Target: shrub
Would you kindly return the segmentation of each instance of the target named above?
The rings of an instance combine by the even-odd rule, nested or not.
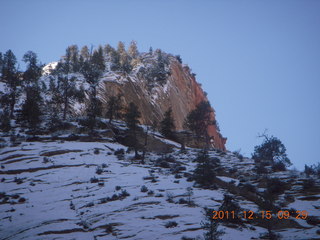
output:
[[[113,233],[114,229],[112,225],[111,224],[107,224],[104,228],[105,228],[105,232],[108,234],[109,234]]]
[[[93,207],[94,205],[94,203],[93,202],[89,202],[89,203],[84,206],[87,207]]]
[[[266,189],[268,194],[271,194],[273,196],[279,195],[283,193],[286,189],[286,183],[282,181],[278,178],[268,178],[266,183],[267,185]]]
[[[204,152],[199,163],[197,165],[195,171],[194,169],[194,173],[193,177],[197,184],[198,183],[200,186],[205,187],[210,187],[214,182],[214,181],[216,174],[216,170],[219,166],[217,162],[215,161],[210,160],[208,154],[205,152]],[[199,158],[197,158],[198,160],[196,161],[199,161]]]
[[[43,157],[43,163],[45,163],[45,164],[50,162],[50,159],[47,157]]]
[[[180,204],[188,204],[188,201],[183,198],[180,198],[178,202]]]
[[[273,163],[272,168],[273,171],[275,172],[282,171],[286,171],[286,165],[282,162],[278,162],[280,161]]]
[[[116,186],[115,189],[117,191],[119,191],[121,188],[121,186]]]
[[[258,146],[255,146],[254,151],[253,155],[252,153],[252,158],[256,161],[268,161],[272,163],[276,162],[280,162],[284,164],[285,166],[289,166],[292,164],[291,163],[286,153],[286,149],[282,142],[277,138],[273,136],[269,137],[268,135],[264,134],[260,137],[264,137],[264,140],[262,144]]]
[[[244,157],[243,156],[240,152],[240,150],[236,150],[238,151],[234,151],[233,154],[241,161],[242,161]]]
[[[237,223],[241,222],[241,218],[236,217],[240,215],[240,213],[241,209],[239,205],[233,198],[231,195],[225,194],[224,197],[223,201],[219,209],[219,211],[230,211],[228,212],[234,211],[235,215],[235,219],[231,218],[222,219],[222,221]]]
[[[250,183],[246,183],[243,185],[243,189],[247,191],[255,193],[256,191],[256,187]]]
[[[154,194],[154,191],[153,190],[149,190],[148,193],[149,197],[150,196]]]
[[[27,200],[23,197],[22,197],[18,200],[19,203],[23,203]]]
[[[295,201],[294,196],[290,194],[285,194],[285,196],[284,197],[286,201],[291,203]]]
[[[180,55],[176,55],[175,57],[178,61],[178,62],[182,64],[182,60]]]
[[[267,174],[268,172],[268,170],[263,163],[257,163],[254,169],[256,172],[256,173],[260,175],[261,174]]]
[[[174,197],[172,193],[171,192],[167,192],[167,202],[171,203],[175,202],[173,200]]]
[[[71,200],[70,204],[70,208],[71,210],[75,210],[75,206]]]
[[[94,149],[94,154],[98,155],[100,152],[101,151],[97,148]]]
[[[21,178],[19,178],[15,177],[14,180],[14,182],[18,184],[22,184],[23,183],[23,179]]]
[[[204,237],[205,240],[215,240],[220,239],[219,237],[224,234],[224,232],[220,230],[220,232],[218,229],[219,223],[220,222],[213,219],[213,210],[215,209],[204,208],[204,221],[201,221],[201,227],[205,230]]]
[[[314,216],[308,216],[307,221],[308,224],[313,225],[319,225],[320,223],[320,217]]]
[[[178,225],[177,222],[174,221],[170,221],[166,223],[165,226],[167,228],[172,228],[177,226]]]
[[[181,179],[183,177],[179,174],[175,174],[175,178],[177,179]]]
[[[144,185],[143,185],[140,190],[142,191],[140,192],[147,192],[148,190],[148,188]]]
[[[100,175],[101,174],[103,173],[103,169],[102,168],[98,166],[96,169],[96,174]]]
[[[124,155],[125,153],[124,149],[122,147],[121,149],[117,149],[114,153],[116,155]]]
[[[314,174],[314,168],[313,170],[312,166],[309,166],[305,164],[305,167],[304,172],[308,177],[313,174]]]
[[[195,238],[191,238],[184,236],[180,239],[183,240],[195,240]]]
[[[100,182],[99,181],[98,186],[103,187],[105,185],[104,182]]]
[[[160,158],[156,160],[155,165],[156,166],[158,166],[162,168],[170,168],[170,165],[168,161],[166,161],[168,160],[164,158]]]
[[[120,194],[121,199],[122,198],[124,198],[131,195],[125,190],[122,190]]]
[[[315,180],[311,178],[309,178],[303,181],[303,189],[305,190],[309,190],[315,187]]]
[[[93,183],[98,183],[100,181],[95,177],[94,177],[90,179],[90,182]]]

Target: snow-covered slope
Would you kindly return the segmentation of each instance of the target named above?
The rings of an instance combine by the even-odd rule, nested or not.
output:
[[[162,168],[154,164],[157,159],[162,156],[152,153],[148,153],[145,165],[133,159],[133,153],[117,154],[116,150],[128,148],[112,141],[96,142],[62,141],[23,142],[19,145],[1,149],[0,158],[1,169],[0,174],[1,179],[0,187],[0,239],[114,239],[180,239],[184,236],[191,238],[201,237],[204,233],[200,223],[204,219],[203,207],[218,208],[221,204],[224,193],[228,192],[227,188],[220,187],[215,190],[196,188],[193,181],[188,181],[186,176],[194,170],[196,163],[192,162],[199,150],[189,149],[182,154],[178,148],[171,155],[180,166],[184,165],[185,169],[174,175],[169,168]],[[242,226],[226,225],[222,224],[219,228],[225,232],[221,239],[246,239],[259,238],[260,233],[265,233],[266,229],[246,221]],[[219,158],[223,166],[227,169],[236,168],[240,175],[248,177],[253,166],[251,158],[240,160],[231,153],[221,154],[221,152],[210,151],[210,156]],[[297,227],[282,228],[277,231],[286,239],[318,239],[317,226],[311,225],[304,220],[299,220]],[[307,210],[311,216],[320,216],[319,194],[314,194],[311,199],[296,195],[296,200],[288,206],[300,210]],[[246,210],[258,211],[257,205],[253,202],[240,196],[233,195],[239,202],[241,207]],[[224,174],[217,177],[223,182],[228,183],[239,184],[239,179]],[[192,187],[193,193],[191,199],[195,205],[179,204],[181,198],[188,199],[187,188]],[[168,222],[176,222],[178,226],[168,227]],[[143,185],[147,187],[147,191],[140,191]],[[282,176],[288,177],[290,173],[283,173]]]

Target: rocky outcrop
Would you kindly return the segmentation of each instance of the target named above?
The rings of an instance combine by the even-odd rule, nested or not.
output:
[[[151,88],[148,85],[148,81],[147,81],[137,74],[123,75],[116,75],[112,73],[105,75],[100,84],[100,94],[102,101],[106,103],[111,95],[123,94],[122,100],[125,105],[132,101],[138,106],[142,114],[140,121],[142,124],[153,125],[157,124],[162,120],[164,112],[170,107],[172,107],[176,128],[178,130],[183,130],[184,121],[188,113],[192,110],[202,101],[207,101],[206,95],[191,72],[188,66],[180,64],[174,57],[170,57],[170,70],[171,74],[164,85],[158,84]],[[225,151],[226,138],[223,137],[214,124],[208,128],[208,133],[214,140],[215,147],[221,150]],[[211,116],[213,121],[215,119],[215,114],[213,109]]]

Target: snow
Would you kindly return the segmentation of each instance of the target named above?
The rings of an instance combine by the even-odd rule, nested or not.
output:
[[[0,93],[3,92],[4,93],[5,92],[6,84],[2,82],[0,82]]]
[[[188,187],[193,187],[193,182],[189,182],[182,177],[177,184],[175,177],[166,170],[152,165],[152,159],[158,159],[157,155],[149,152],[147,157],[151,162],[144,165],[132,161],[133,153],[126,154],[124,160],[118,160],[110,149],[127,148],[119,143],[79,142],[26,142],[20,146],[7,148],[0,153],[0,158],[1,165],[6,167],[0,173],[5,180],[1,184],[1,191],[10,196],[17,194],[27,200],[24,204],[0,204],[0,230],[5,239],[51,239],[57,237],[83,239],[105,239],[112,236],[103,229],[106,224],[113,224],[113,228],[117,238],[138,239],[179,239],[183,236],[193,237],[202,236],[203,232],[199,223],[203,220],[203,206],[216,209],[220,206],[225,190],[221,189],[214,190],[193,188],[192,200],[196,203],[196,207],[189,207],[185,204],[177,204],[180,198],[187,198],[186,192]],[[252,229],[248,227],[234,229],[223,225],[218,228],[226,232],[220,239],[243,239],[258,238],[260,234],[267,232],[263,228],[256,226]],[[186,166],[188,171],[194,169],[196,164],[191,161],[198,152],[191,149],[184,153],[173,152],[173,156]],[[281,231],[285,239],[292,239],[301,236],[316,237],[316,229],[289,229]],[[314,206],[319,205],[318,201],[305,201],[297,199],[287,207],[309,211],[313,215],[320,213]],[[126,190],[130,195],[124,199],[102,203],[102,199],[122,192],[115,190],[116,185]],[[255,211],[259,210],[253,202],[242,200],[241,207]],[[179,225],[174,228],[166,228],[165,224],[169,221],[176,221]],[[149,195],[140,191],[142,185],[153,191],[154,195]],[[218,176],[223,182],[239,181],[234,178],[223,176]],[[157,181],[153,182],[143,178],[149,176],[152,169]],[[92,177],[97,177],[99,181],[104,182],[104,186],[89,182]],[[96,168],[105,164],[101,175],[96,173]],[[170,203],[166,201],[168,194],[172,194],[174,203]],[[13,181],[15,177],[24,179],[20,185]],[[298,220],[299,224],[306,227],[311,227],[303,220]],[[18,170],[22,173],[11,174],[3,173]],[[227,154],[222,162],[227,161],[231,154]],[[87,225],[90,231],[85,230],[82,225]],[[210,152],[210,156],[217,156],[215,152]],[[62,234],[63,229],[71,232]],[[95,149],[99,149],[99,154],[95,154]],[[157,194],[163,194],[163,197],[156,197]],[[75,209],[70,207],[71,201]],[[48,162],[44,161],[46,154]],[[169,139],[164,141],[172,143]],[[10,201],[18,201],[10,198]]]
[[[234,185],[238,185],[240,181],[238,179],[222,176],[218,176],[216,177],[223,181],[228,183],[233,182],[236,184]]]
[[[59,62],[52,62],[48,64],[43,67],[42,71],[43,75],[49,75],[51,72],[53,70],[57,67],[58,63]]]

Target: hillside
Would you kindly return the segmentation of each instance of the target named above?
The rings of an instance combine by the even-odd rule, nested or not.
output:
[[[171,148],[172,152],[164,155],[148,152],[145,164],[135,159],[132,151],[108,137],[101,137],[96,141],[89,141],[85,134],[78,135],[78,140],[70,140],[76,136],[66,132],[62,135],[43,135],[36,139],[28,139],[22,134],[19,139],[11,140],[3,134],[2,138],[11,143],[6,147],[1,149],[0,158],[1,167],[0,222],[1,239],[151,239],[197,239],[201,239],[204,232],[200,223],[204,220],[203,207],[218,209],[222,204],[225,192],[241,205],[242,210],[259,212],[258,201],[244,190],[244,184],[250,184],[256,188],[257,194],[262,193],[265,189],[263,177],[253,174],[254,162],[248,158],[240,158],[232,153],[213,150],[208,152],[211,159],[217,158],[220,162],[220,168],[215,179],[215,188],[207,189],[197,186],[192,178],[197,163],[193,161],[198,155],[199,149],[188,148],[182,153],[177,143],[164,139],[158,132],[150,132],[148,138],[156,138]],[[287,220],[283,219],[274,221],[273,231],[280,234],[283,239],[319,239],[320,196],[319,191],[320,181],[317,179],[317,191],[309,192],[302,189],[302,183],[305,178],[304,174],[292,170],[270,174],[269,177],[278,177],[290,186],[275,200],[282,210],[299,211],[308,211],[308,219],[298,219],[293,215]],[[266,233],[266,221],[243,219],[241,224],[222,222],[218,228],[225,232],[220,239],[259,239],[260,235]],[[125,126],[122,122],[116,122],[115,127],[121,130]],[[188,187],[192,188],[192,194],[188,194]]]

